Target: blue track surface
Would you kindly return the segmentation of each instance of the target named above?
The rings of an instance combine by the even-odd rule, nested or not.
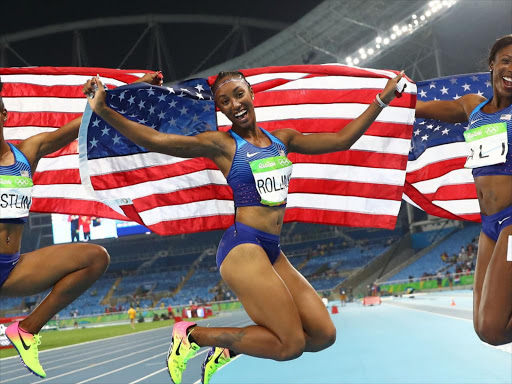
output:
[[[306,353],[298,359],[290,362],[277,362],[241,356],[216,373],[211,384],[232,383],[394,383],[512,383],[512,353],[483,344],[474,333],[471,318],[471,294],[463,292],[441,294],[417,295],[413,298],[404,298],[387,301],[380,306],[364,308],[357,303],[340,308],[340,313],[332,316],[339,332],[336,343],[326,351],[315,353]],[[17,358],[0,359],[0,383],[31,383],[35,382],[72,383],[171,383],[165,368],[165,357],[170,339],[170,327],[56,350],[41,352],[40,360],[48,375],[47,379],[41,380],[27,373]],[[210,325],[242,326],[251,323],[244,312],[209,319]],[[203,348],[198,356],[190,361],[182,383],[196,383],[200,376],[200,366],[207,350]],[[450,306],[453,300],[457,306]]]

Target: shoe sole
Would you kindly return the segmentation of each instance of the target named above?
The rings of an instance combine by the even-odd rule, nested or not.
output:
[[[36,376],[40,378],[46,378],[46,376],[42,376],[37,373],[34,371],[29,367],[26,364],[22,358],[20,353],[18,349],[14,343],[9,337],[6,332],[5,335],[10,342],[13,346],[17,352],[19,356],[21,362],[24,367],[30,372]]]

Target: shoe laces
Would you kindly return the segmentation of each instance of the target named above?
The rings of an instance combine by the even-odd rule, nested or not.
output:
[[[31,347],[33,347],[32,352],[33,350],[34,357],[37,362],[39,361],[38,358],[38,347],[41,343],[41,338],[43,337],[38,334],[35,334],[34,333]]]

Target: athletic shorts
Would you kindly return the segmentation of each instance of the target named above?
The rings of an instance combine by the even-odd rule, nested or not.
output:
[[[217,267],[219,268],[229,252],[235,247],[239,245],[249,243],[261,246],[266,253],[272,265],[277,259],[281,251],[279,239],[279,235],[270,234],[238,222],[226,230],[219,244],[216,257]]]
[[[497,241],[500,233],[503,229],[511,225],[512,225],[512,205],[503,210],[492,215],[486,216],[481,213],[482,227],[482,231],[490,238],[495,241]]]
[[[1,254],[0,252],[0,286],[4,285],[3,284],[7,279],[11,272],[14,268],[18,262],[20,257],[20,253],[18,252],[15,254]]]

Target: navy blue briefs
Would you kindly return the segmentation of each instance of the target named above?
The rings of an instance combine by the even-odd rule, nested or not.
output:
[[[272,265],[276,261],[279,256],[281,251],[279,239],[279,236],[262,231],[238,222],[227,229],[220,242],[217,252],[216,259],[217,267],[219,268],[229,252],[238,245],[249,243],[261,246],[266,253]]]
[[[18,252],[14,254],[0,254],[0,286],[2,286],[18,262],[20,257],[20,253]]]
[[[510,206],[497,213],[487,216],[481,214],[482,226],[482,231],[490,238],[495,241],[497,241],[500,233],[503,229],[511,225],[512,225],[512,206]]]

